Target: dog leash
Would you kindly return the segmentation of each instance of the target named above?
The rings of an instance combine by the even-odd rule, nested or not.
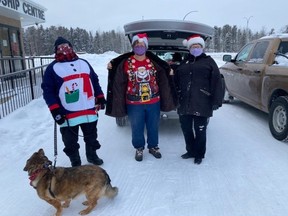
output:
[[[57,155],[58,155],[57,150],[57,124],[55,121],[54,126],[54,163],[53,167],[55,168],[56,167]]]

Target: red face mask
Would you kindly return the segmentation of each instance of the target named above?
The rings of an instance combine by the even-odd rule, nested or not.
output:
[[[57,49],[57,54],[60,53],[65,54],[63,55],[71,54],[73,51],[72,47],[71,47],[68,45],[59,45]]]
[[[78,57],[73,50],[73,48],[68,45],[59,45],[57,48],[56,54],[55,55],[55,59],[60,62],[71,61],[77,59]]]

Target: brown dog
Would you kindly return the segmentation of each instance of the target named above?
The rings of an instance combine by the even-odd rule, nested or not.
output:
[[[83,205],[89,206],[80,212],[78,213],[81,215],[85,215],[91,212],[97,204],[97,201],[100,197],[105,196],[112,198],[116,196],[119,188],[111,186],[109,177],[105,170],[95,165],[85,165],[76,167],[66,168],[61,167],[53,168],[51,166],[52,162],[45,156],[43,149],[39,149],[39,151],[34,153],[27,161],[23,171],[28,171],[29,179],[31,180],[30,185],[36,189],[39,197],[55,207],[57,209],[56,216],[61,216],[63,208],[69,207],[71,200],[81,194],[85,194],[87,201],[83,202]]]

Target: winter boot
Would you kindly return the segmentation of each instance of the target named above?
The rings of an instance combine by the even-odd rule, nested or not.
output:
[[[94,149],[89,146],[87,147],[86,145],[86,154],[87,160],[88,162],[93,164],[96,165],[101,165],[103,164],[103,160],[100,158],[98,156],[96,152],[96,150],[92,150]]]
[[[149,153],[153,155],[155,158],[160,159],[162,156],[159,150],[159,147],[153,147],[155,148],[151,148],[149,149]]]
[[[190,152],[186,152],[186,153],[180,156],[184,159],[194,158],[192,157],[194,157]]]
[[[68,156],[70,160],[71,164],[72,167],[81,166],[81,161],[79,153],[79,151],[78,151],[74,153],[69,155]]]
[[[145,148],[142,147],[140,148],[138,148],[136,149],[135,158],[136,161],[142,161],[143,159],[143,149]]]

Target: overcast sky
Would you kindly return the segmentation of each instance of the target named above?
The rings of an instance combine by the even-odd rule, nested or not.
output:
[[[226,24],[235,25],[239,28],[244,28],[247,26],[254,31],[259,31],[263,28],[268,31],[273,28],[278,31],[288,24],[288,14],[287,12],[288,0],[274,0],[269,2],[261,0],[244,0],[240,1],[222,0],[200,0],[196,1],[190,0],[151,0],[141,1],[123,0],[119,1],[115,0],[78,0],[74,1],[68,0],[33,0],[46,8],[46,23],[42,25],[46,27],[53,26],[77,27],[93,31],[101,30],[105,31],[112,30],[123,30],[123,25],[127,23],[143,19],[177,19],[182,20],[187,15],[185,20],[193,21],[206,24],[212,26],[222,27]],[[198,11],[189,13],[191,11]]]

